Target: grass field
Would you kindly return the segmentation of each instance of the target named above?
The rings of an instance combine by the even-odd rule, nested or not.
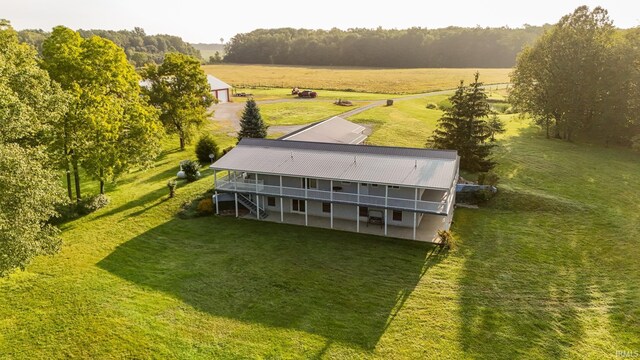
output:
[[[203,65],[204,72],[211,74],[236,87],[256,87],[290,88],[295,87],[319,90],[346,90],[358,92],[393,94],[419,93],[436,90],[451,89],[456,87],[460,80],[471,81],[476,70],[480,71],[480,80],[488,84],[509,82],[509,74],[512,69],[394,69],[372,68],[294,66],[226,64],[222,65]]]
[[[381,100],[393,97],[394,95],[389,94],[369,93],[345,91],[325,90],[317,91],[318,95],[317,100],[330,100],[334,101],[338,99],[356,101],[368,101]],[[291,95],[291,88],[234,88],[238,92],[244,92],[252,95],[252,98],[258,101],[265,100],[288,99],[293,99],[297,97]],[[233,97],[233,102],[239,102],[246,101],[247,97]]]
[[[484,208],[455,210],[453,230],[459,242],[458,250],[441,253],[429,245],[334,231],[229,218],[210,217],[182,220],[175,216],[180,206],[212,187],[211,172],[203,170],[204,179],[191,184],[180,183],[176,198],[167,199],[166,182],[176,174],[179,161],[193,156],[192,151],[178,152],[173,138],[152,170],[133,172],[108,189],[112,202],[107,208],[63,226],[64,247],[58,255],[38,258],[26,270],[0,280],[0,358],[19,359],[87,358],[297,358],[462,359],[565,358],[616,359],[616,350],[633,351],[640,349],[640,181],[639,155],[624,150],[546,140],[522,118],[507,117],[508,133],[499,137],[497,173],[502,177],[499,195]],[[419,111],[425,104],[411,100],[362,114],[378,120],[372,143],[420,146],[427,131],[406,133],[404,127],[433,127],[432,114],[423,118]]]
[[[293,125],[300,125],[307,124],[337,115],[344,112],[366,105],[366,103],[356,103],[351,107],[345,107],[336,105],[331,102],[309,101],[304,100],[299,102],[291,102],[264,104],[260,105],[261,113],[266,124],[270,126]]]

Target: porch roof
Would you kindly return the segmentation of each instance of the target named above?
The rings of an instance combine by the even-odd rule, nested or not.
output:
[[[237,146],[210,167],[217,170],[230,170],[254,173],[314,178],[366,183],[373,183],[400,186],[447,190],[451,187],[458,172],[458,158],[457,151],[343,144],[259,139],[243,139]]]

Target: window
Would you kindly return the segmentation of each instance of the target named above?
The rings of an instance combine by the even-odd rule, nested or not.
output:
[[[322,212],[325,213],[330,213],[331,211],[331,204],[326,202],[323,202],[322,205]]]
[[[378,184],[371,184],[372,187],[378,187]]]
[[[347,181],[342,181],[341,183],[345,185],[348,185],[352,183],[348,181]]]
[[[271,207],[275,207],[276,205],[276,198],[274,197],[269,197],[271,196],[267,197],[267,205]]]
[[[366,183],[361,183],[361,186],[365,186],[365,187],[369,185]]]
[[[394,210],[393,209],[392,218],[395,221],[402,221],[402,211]]]
[[[359,209],[359,216],[364,217],[368,217],[368,208],[366,207],[362,207],[362,205]]]
[[[317,179],[305,178],[301,178],[303,188],[312,189],[317,189]]]
[[[397,186],[390,186],[390,188],[394,189],[398,189],[401,187]]]
[[[297,212],[304,213],[306,210],[306,201],[302,200],[294,199],[292,199],[292,210],[293,212]]]

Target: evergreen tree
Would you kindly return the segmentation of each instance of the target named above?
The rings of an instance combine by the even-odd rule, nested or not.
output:
[[[436,149],[456,149],[461,159],[460,167],[469,171],[488,171],[496,164],[488,159],[493,145],[486,143],[491,135],[487,130],[488,126],[485,119],[490,112],[486,94],[482,87],[482,83],[478,81],[479,73],[476,73],[474,83],[467,87],[461,82],[455,93],[449,100],[452,105],[438,121],[438,126],[428,144]]]
[[[260,113],[260,111],[254,99],[249,99],[246,103],[240,122],[241,128],[238,134],[238,140],[245,138],[265,138],[267,135],[267,127],[264,123]]]
[[[490,135],[490,141],[493,142],[495,141],[495,135],[504,133],[506,130],[503,123],[496,114],[493,114],[487,123],[487,129]]]

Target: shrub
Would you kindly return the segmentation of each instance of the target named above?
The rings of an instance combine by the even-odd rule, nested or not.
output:
[[[478,176],[478,184],[483,185],[488,185],[496,187],[495,186],[497,185],[500,178],[499,177],[496,173],[492,172],[483,172],[485,173],[480,173]]]
[[[436,110],[438,108],[437,104],[433,103],[428,103],[426,106],[426,108],[432,110]]]
[[[102,194],[97,195],[93,196],[83,199],[78,205],[78,213],[85,215],[93,212],[108,205],[110,199],[106,195]]]
[[[211,198],[207,198],[199,201],[198,205],[196,210],[198,214],[202,215],[206,215],[213,214],[214,210],[214,206],[213,202]]]
[[[228,147],[224,149],[223,148],[222,155],[224,155],[226,154],[234,148],[234,146],[230,146]]]
[[[455,238],[450,231],[446,230],[438,230],[438,237],[439,237],[441,241],[440,246],[445,249],[449,249],[453,250],[457,247],[457,243]]]
[[[200,177],[199,169],[201,166],[199,162],[197,161],[187,160],[183,162],[182,163],[182,170],[184,171],[186,178],[188,182],[192,182],[198,179],[199,175]]]
[[[167,186],[169,190],[169,197],[172,198],[175,196],[175,192],[177,185],[177,181],[175,180],[170,180],[169,182],[168,180]]]
[[[211,161],[210,154],[214,154],[214,155],[217,159],[218,149],[217,145],[214,140],[211,136],[207,134],[201,137],[198,141],[195,150],[196,156],[200,163],[203,164],[209,163]]]
[[[452,106],[451,102],[447,99],[440,101],[437,105],[440,110],[444,111],[451,108]]]

